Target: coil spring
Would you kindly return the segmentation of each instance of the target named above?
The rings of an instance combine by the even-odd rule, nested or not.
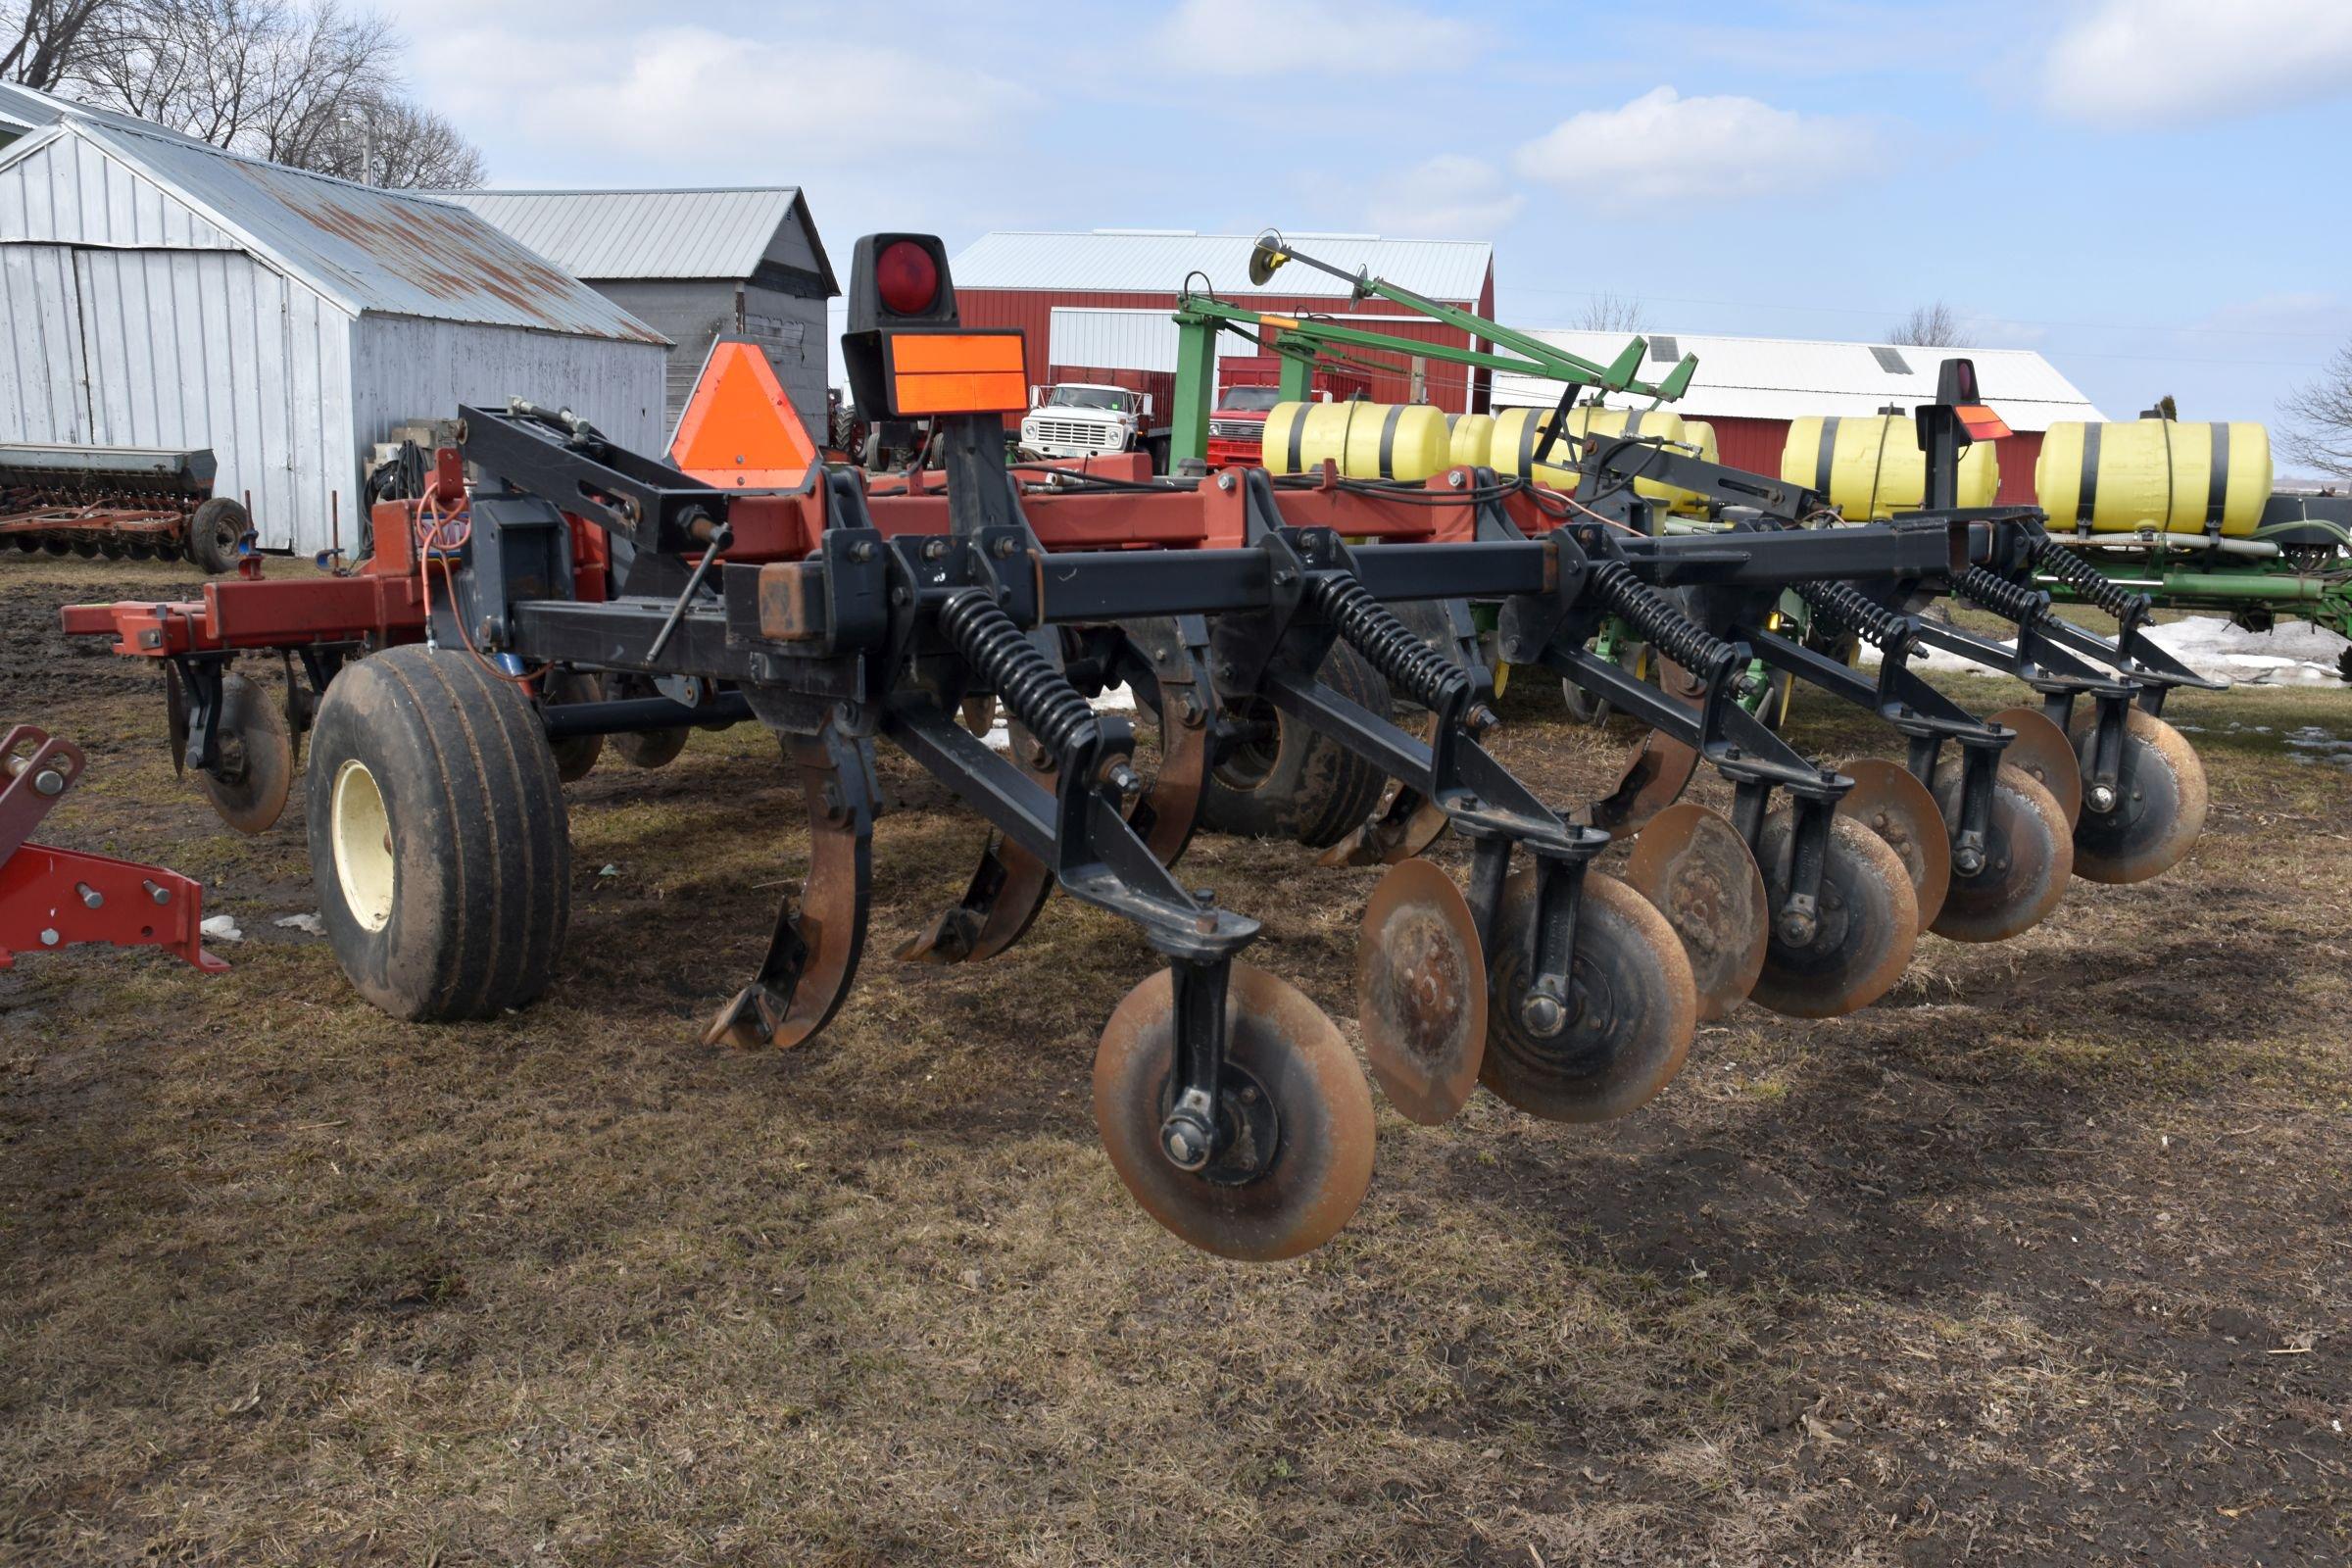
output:
[[[959,653],[995,690],[1005,707],[1057,760],[1066,763],[1077,744],[1099,737],[1100,725],[1092,707],[984,589],[969,588],[951,597],[939,612],[939,626]]]
[[[1877,648],[1886,649],[1907,637],[1904,618],[1875,602],[1848,583],[1840,581],[1820,581],[1796,584],[1796,595],[1820,613]]]
[[[1592,590],[1609,608],[1634,627],[1658,653],[1695,675],[1713,679],[1729,668],[1737,657],[1731,645],[1717,638],[1682,612],[1662,592],[1641,581],[1624,561],[1606,561],[1592,567],[1590,579]]]
[[[1974,564],[1954,582],[1961,596],[2025,626],[2037,622],[2046,611],[2046,598],[2037,590],[2011,582],[1985,567]]]
[[[1471,684],[1469,673],[1432,649],[1352,576],[1335,574],[1311,577],[1306,597],[1314,609],[1335,624],[1342,637],[1356,650],[1398,691],[1420,706],[1438,712]]]
[[[2077,554],[2044,533],[2035,540],[2033,554],[2034,564],[2067,584],[2083,600],[2120,619],[2127,618],[2140,597],[2115,583]]]

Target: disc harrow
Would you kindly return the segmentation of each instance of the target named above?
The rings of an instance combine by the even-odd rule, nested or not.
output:
[[[1471,466],[1406,485],[1232,468],[1195,478],[1006,467],[1000,416],[1023,400],[1018,336],[959,327],[943,250],[927,236],[882,235],[859,242],[844,352],[863,409],[928,420],[936,467],[890,481],[815,465],[747,492],[616,446],[576,416],[525,403],[461,410],[462,448],[441,451],[416,496],[376,504],[370,556],[347,573],[217,584],[201,602],[69,607],[65,625],[167,666],[174,750],[234,827],[266,829],[289,792],[296,736],[312,736],[306,794],[314,871],[336,958],[368,1000],[405,1018],[479,1017],[527,1004],[556,980],[569,897],[561,743],[755,720],[777,735],[808,815],[807,873],[782,900],[752,978],[711,1017],[705,1040],[749,1049],[805,1047],[844,1006],[868,942],[879,745],[904,752],[988,826],[966,890],[896,950],[908,961],[980,962],[1014,946],[1055,890],[1132,922],[1159,960],[1114,1009],[1094,1056],[1095,1116],[1112,1166],[1145,1211],[1190,1244],[1230,1258],[1289,1258],[1335,1235],[1367,1191],[1375,1128],[1365,1074],[1316,1002],[1246,958],[1260,922],[1183,883],[1173,869],[1237,756],[1316,757],[1321,797],[1280,802],[1265,819],[1349,865],[1389,864],[1362,916],[1356,1018],[1373,1074],[1408,1120],[1444,1122],[1480,1083],[1532,1116],[1576,1123],[1626,1115],[1664,1089],[1686,1061],[1696,1024],[1748,997],[1803,1017],[1851,1012],[1896,982],[1921,927],[1982,882],[1998,909],[2034,909],[2068,840],[2034,839],[1997,805],[2042,786],[2001,760],[2017,731],[1969,716],[1905,667],[1921,623],[1887,606],[1999,561],[2000,530],[1949,507],[1851,528],[1799,527],[1818,498],[1709,465],[1673,482],[1743,486],[1755,514],[1723,534],[1655,535],[1627,478],[1657,447],[1593,441],[1579,504]],[[1488,750],[1494,677],[1471,607],[1492,612],[1501,660],[1544,668],[1653,731],[1612,795],[1580,808],[1551,802]],[[1757,659],[1880,712],[1910,741],[1901,783],[1810,760],[1741,706]],[[1765,628],[1763,609],[1794,590],[1883,646],[1876,683]],[[911,246],[940,282],[921,310],[880,299],[876,265]],[[1663,678],[1654,686],[1588,646],[1612,619],[1636,628]],[[2086,777],[2147,782],[2156,763],[2123,755],[2106,774],[2103,730],[2086,724],[2075,744]],[[1675,800],[1702,762],[1731,785],[1730,815]],[[1157,723],[1157,747],[1094,698],[1118,685]],[[232,666],[273,656],[287,672],[282,710]],[[1448,831],[1466,847],[1466,887],[1417,853]],[[1614,834],[1639,832],[1625,882],[1594,863]],[[2128,871],[2174,846],[2124,834],[2113,862]],[[1010,755],[982,738],[1001,715]]]

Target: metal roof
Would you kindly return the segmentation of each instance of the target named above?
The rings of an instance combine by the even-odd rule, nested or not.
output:
[[[992,232],[974,241],[952,261],[952,273],[957,289],[1019,289],[1175,294],[1196,270],[1222,296],[1348,297],[1348,284],[1312,269],[1295,264],[1282,270],[1265,289],[1251,287],[1246,269],[1255,235],[1209,235],[1168,230],[1096,230],[1088,232]],[[1492,266],[1493,245],[1482,241],[1414,240],[1291,232],[1286,235],[1298,248],[1349,271],[1366,267],[1376,276],[1440,302],[1469,305],[1477,302]]]
[[[1945,350],[1879,344],[1673,333],[1676,354],[1695,354],[1699,363],[1692,384],[1674,409],[1690,417],[1790,418],[1810,415],[1870,416],[1890,403],[1907,409],[1935,398],[1938,364],[1945,357],[1964,356],[1975,362],[1983,397],[2018,431],[2040,431],[2059,420],[2101,420],[2103,415],[2037,351],[2015,349]],[[1545,330],[1533,334],[1549,344],[1605,364],[1623,350],[1632,333],[1578,330]],[[1517,374],[1497,373],[1492,394],[1496,407],[1556,404],[1560,385]],[[1657,359],[1668,334],[1650,333],[1652,361],[1642,367],[1645,378],[1671,368]],[[1897,372],[1881,362],[1886,354],[1906,368]]]
[[[265,260],[354,315],[368,312],[661,344],[667,340],[613,303],[472,214],[413,192],[385,190],[253,160],[121,115],[93,111],[42,94],[11,88],[0,109],[40,114],[47,128],[0,151],[0,166],[22,170],[63,138],[78,138],[133,172]],[[108,195],[88,195],[105,212]]]
[[[748,278],[782,227],[797,220],[829,289],[839,290],[799,188],[784,186],[663,190],[457,190],[432,193],[440,199],[467,207],[523,244],[582,278]]]

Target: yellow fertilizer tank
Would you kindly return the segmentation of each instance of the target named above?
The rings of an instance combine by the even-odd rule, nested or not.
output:
[[[1491,450],[1491,466],[1507,477],[1528,474],[1532,463],[1535,480],[1551,488],[1573,492],[1578,476],[1572,462],[1577,455],[1564,438],[1554,451],[1561,463],[1533,463],[1533,457],[1551,428],[1555,409],[1515,408],[1496,416]],[[1580,405],[1570,411],[1567,429],[1571,437],[1623,435],[1653,438],[1687,447],[1694,443],[1682,416],[1666,410],[1634,411]],[[1651,480],[1637,480],[1638,495],[1674,506],[1690,503],[1690,493]]]
[[[2153,418],[2125,422],[2061,421],[2048,427],[2035,469],[2036,497],[2055,530],[2087,525],[2092,532],[2132,531],[2144,527],[2199,535],[2216,523],[2224,536],[2240,537],[2254,533],[2272,489],[2272,459],[2267,428],[2258,422],[2185,423]]]
[[[1696,457],[1707,464],[1720,464],[1718,441],[1714,427],[1710,421],[1686,418],[1684,422],[1687,440],[1697,447]]]
[[[1446,416],[1434,407],[1354,402],[1285,402],[1276,404],[1267,416],[1262,448],[1264,466],[1278,474],[1306,472],[1331,459],[1345,477],[1422,481],[1449,466],[1450,444]]]
[[[1920,508],[1925,502],[1926,462],[1912,416],[1905,413],[1857,416],[1802,416],[1792,419],[1785,440],[1780,478],[1821,492],[1848,521],[1887,517],[1894,511]],[[1992,441],[1971,444],[1959,463],[1957,505],[1980,508],[1991,505],[1999,487],[1999,467]]]
[[[1446,416],[1450,434],[1449,465],[1455,466],[1489,466],[1491,446],[1495,420],[1491,415],[1465,414]]]

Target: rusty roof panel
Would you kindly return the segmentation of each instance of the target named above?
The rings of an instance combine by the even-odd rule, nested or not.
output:
[[[662,345],[668,340],[625,311],[468,211],[415,193],[383,190],[249,159],[176,136],[136,131],[119,122],[99,123],[76,118],[76,129],[146,172],[304,280],[353,310],[509,326]]]

